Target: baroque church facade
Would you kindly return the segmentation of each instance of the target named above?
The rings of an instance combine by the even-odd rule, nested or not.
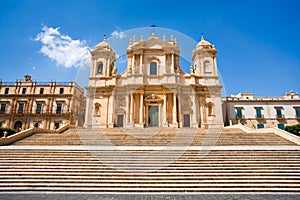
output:
[[[117,68],[114,64],[116,57],[115,53],[111,47],[105,39],[97,45],[91,51],[92,60],[89,81],[87,88],[85,128],[139,127],[141,128],[154,127],[169,127],[218,128],[223,127],[223,123],[221,99],[221,90],[222,86],[219,82],[216,57],[217,51],[214,46],[202,37],[200,41],[191,53],[193,64],[190,68],[190,73],[184,72],[180,66],[180,49],[178,44],[172,36],[170,40],[160,39],[152,32],[152,36],[145,40],[141,36],[140,40],[130,40],[127,50],[127,66],[125,70],[118,75],[116,74]]]

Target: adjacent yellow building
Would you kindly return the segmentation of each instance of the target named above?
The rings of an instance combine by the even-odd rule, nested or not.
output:
[[[34,127],[49,129],[57,129],[66,124],[83,125],[85,101],[84,90],[77,85],[76,82],[60,83],[55,81],[47,82],[39,82],[33,81],[29,75],[25,75],[23,80],[18,80],[15,82],[9,82],[7,83],[0,81],[0,126],[12,128],[18,131]]]

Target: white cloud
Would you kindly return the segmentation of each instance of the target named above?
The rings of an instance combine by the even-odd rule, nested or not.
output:
[[[124,32],[116,30],[114,30],[111,34],[111,36],[116,37],[118,39],[122,39],[126,37],[126,34]]]
[[[34,41],[38,41],[42,43],[42,48],[41,46],[40,52],[44,55],[55,61],[59,65],[67,68],[76,67],[82,67],[82,68],[90,66],[90,57],[89,48],[86,44],[86,40],[73,40],[70,36],[61,34],[58,28],[44,26],[42,29],[42,32],[38,33]]]

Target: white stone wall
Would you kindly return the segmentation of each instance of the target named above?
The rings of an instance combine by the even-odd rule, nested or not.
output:
[[[282,107],[282,116],[283,114],[285,118],[295,118],[296,116],[296,112],[294,107],[300,107],[300,101],[296,102],[268,102],[254,102],[248,101],[250,102],[228,102],[230,111],[230,118],[236,118],[236,109],[237,107],[241,107],[243,108],[242,113],[245,117],[246,118],[256,118],[256,112],[255,108],[257,107],[261,107],[262,108],[261,113],[264,117],[265,118],[276,118],[276,107]]]
[[[300,120],[296,116],[296,112],[295,107],[300,107],[300,101],[296,99],[297,100],[278,100],[276,101],[268,101],[264,100],[256,101],[251,100],[247,101],[244,100],[238,101],[239,100],[223,102],[228,105],[223,107],[223,112],[227,112],[227,123],[230,124],[242,123],[251,127],[252,128],[256,128],[257,124],[263,124],[267,127],[277,126],[279,124],[292,125],[300,123]],[[242,108],[242,113],[243,117],[241,120],[236,118],[237,111],[236,113],[236,108]],[[262,119],[256,118],[256,109],[257,107],[261,108],[261,113],[263,117]],[[282,108],[281,111],[283,118],[278,120],[276,110],[278,107]],[[225,119],[226,121],[226,116]]]

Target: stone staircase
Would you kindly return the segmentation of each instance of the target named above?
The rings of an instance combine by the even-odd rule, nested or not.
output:
[[[121,129],[115,128],[113,129],[104,129],[100,130],[88,129],[69,129],[62,134],[54,133],[38,133],[15,143],[14,145],[101,145],[105,146],[109,145],[124,146],[163,146],[167,145],[180,146],[190,146],[212,145],[221,146],[244,145],[276,146],[277,145],[295,145],[295,144],[272,133],[246,133],[239,129],[234,128],[218,130],[212,129],[208,130],[204,129],[179,129],[167,128],[163,129],[159,128],[135,129]]]
[[[101,131],[79,129],[77,130],[70,130],[62,134],[37,134],[16,143],[10,146],[0,147],[0,193],[9,192],[98,192],[102,193],[109,192],[131,193],[135,192],[152,193],[174,192],[179,193],[220,192],[228,193],[233,192],[262,192],[299,193],[300,179],[300,147],[279,137],[272,133],[260,134],[253,133],[249,134],[243,132],[238,129],[224,130],[220,133],[215,130],[208,131],[196,129],[152,129],[144,130],[143,134],[139,131],[134,130],[116,129]],[[219,148],[210,150],[200,150],[202,145],[208,145],[213,143]],[[168,145],[175,149],[154,149]],[[195,149],[180,149],[188,144]],[[262,147],[273,147],[268,149]]]

